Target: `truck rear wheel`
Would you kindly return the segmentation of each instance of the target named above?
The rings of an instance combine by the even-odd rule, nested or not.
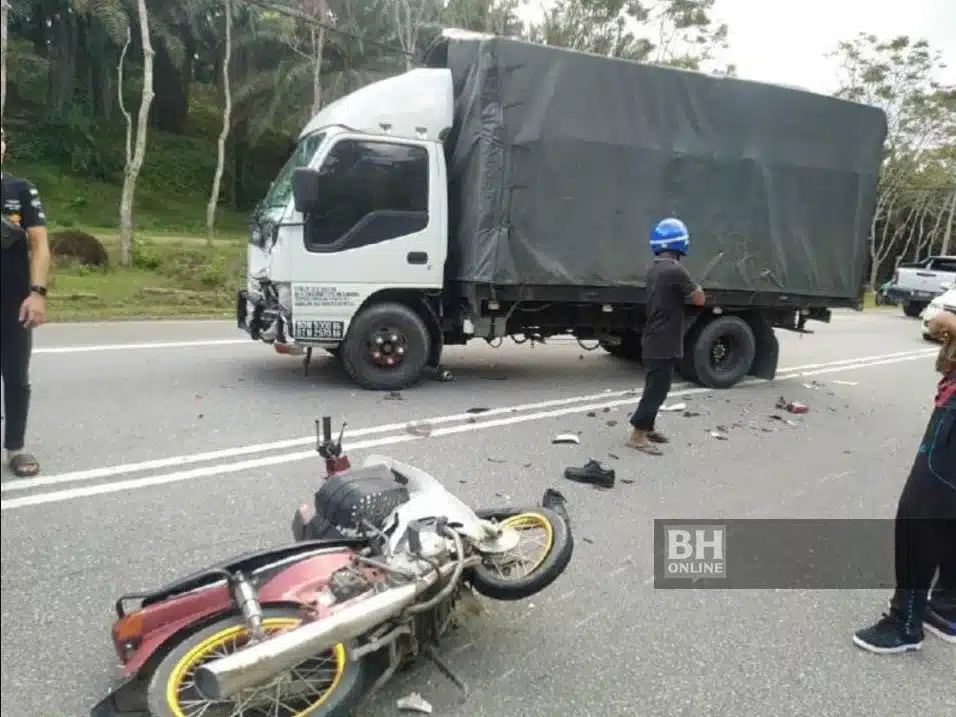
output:
[[[345,341],[339,346],[339,357],[347,373],[360,386],[368,390],[400,390],[408,387],[419,381],[426,366],[431,349],[431,339],[426,325],[416,312],[406,306],[396,303],[384,303],[371,306],[364,310],[351,322]]]
[[[679,373],[686,379],[709,388],[730,388],[744,378],[750,370],[756,355],[756,341],[752,328],[745,320],[737,316],[721,316],[693,330],[688,339],[685,355],[679,365]]]
[[[923,310],[928,305],[920,302],[911,301],[903,304],[903,312],[905,316],[912,318],[918,318]]]

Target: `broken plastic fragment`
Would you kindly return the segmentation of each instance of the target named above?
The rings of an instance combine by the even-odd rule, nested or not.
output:
[[[676,403],[674,404],[661,406],[660,411],[671,412],[678,411],[682,411],[686,409],[686,403]]]
[[[574,434],[559,434],[552,439],[552,444],[579,444],[580,440],[579,436]]]
[[[426,714],[431,714],[433,710],[432,706],[417,693],[411,693],[411,694],[398,700],[396,704],[399,710],[415,712]]]
[[[727,434],[721,431],[717,430],[710,430],[710,436],[718,440],[723,440],[725,441],[730,439]]]
[[[425,421],[417,422],[412,421],[406,425],[406,431],[410,434],[415,436],[426,437],[430,436],[432,432],[432,425]]]

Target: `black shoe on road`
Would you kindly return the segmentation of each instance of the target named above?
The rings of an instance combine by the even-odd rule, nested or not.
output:
[[[894,611],[887,613],[876,623],[870,627],[858,631],[853,638],[854,644],[863,649],[876,654],[894,654],[920,649],[924,639],[924,633],[921,627],[909,630],[903,617]]]
[[[570,467],[565,469],[564,476],[568,480],[580,483],[584,483],[598,486],[604,488],[613,488],[616,480],[615,471],[602,465],[599,461],[592,459],[580,467]]]

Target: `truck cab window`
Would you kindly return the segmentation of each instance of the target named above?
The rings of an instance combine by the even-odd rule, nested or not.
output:
[[[315,252],[337,252],[378,243],[424,230],[428,224],[429,163],[427,151],[423,147],[380,141],[363,141],[346,139],[334,144],[320,168],[320,209],[305,218],[304,240],[307,250]]]

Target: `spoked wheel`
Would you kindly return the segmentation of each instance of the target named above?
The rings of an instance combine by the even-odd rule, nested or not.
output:
[[[158,717],[338,717],[347,713],[361,696],[365,675],[364,662],[349,662],[345,645],[339,645],[326,653],[307,660],[269,683],[243,692],[227,700],[212,700],[205,696],[197,686],[194,676],[198,667],[239,650],[249,642],[249,632],[241,616],[231,616],[189,636],[165,657],[154,673],[149,685],[148,700],[151,715]],[[264,628],[268,635],[295,627],[300,621],[294,609],[266,609]]]
[[[548,586],[562,574],[570,561],[573,551],[573,539],[566,521],[559,515],[548,509],[538,507],[532,511],[515,514],[500,521],[500,525],[518,531],[519,542],[513,549],[501,554],[487,556],[481,565],[477,566],[472,573],[471,582],[476,591],[488,597],[499,600],[516,600],[523,599],[539,592]]]

